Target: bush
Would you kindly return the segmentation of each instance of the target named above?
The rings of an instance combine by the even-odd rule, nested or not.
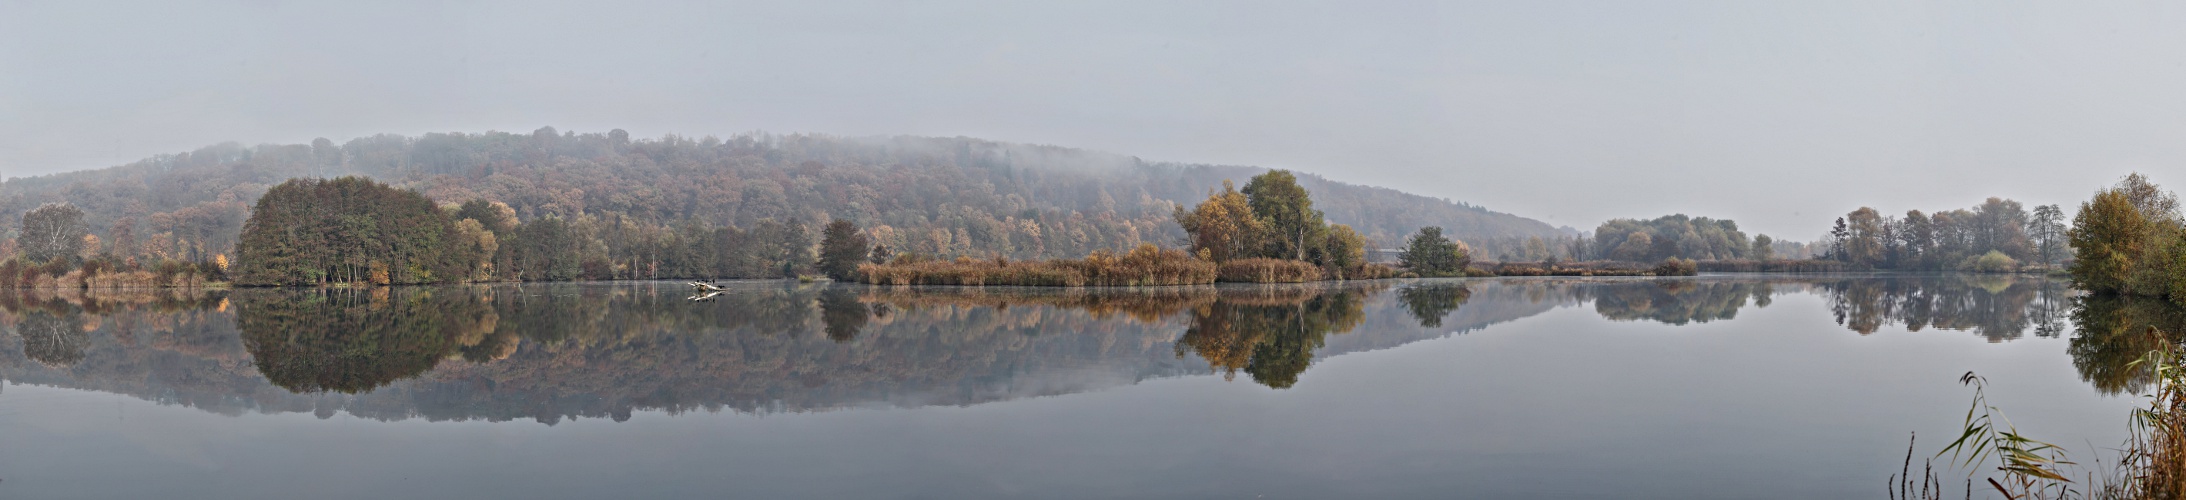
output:
[[[1220,265],[1217,281],[1226,282],[1251,283],[1298,283],[1321,280],[1323,273],[1319,267],[1304,261],[1261,258],[1231,260]]]
[[[1697,264],[1694,260],[1686,259],[1670,258],[1659,264],[1652,269],[1653,274],[1657,276],[1693,276],[1698,274]]]
[[[1969,257],[1959,265],[1961,271],[1981,273],[2007,273],[2015,271],[2017,267],[2017,262],[1999,251],[1992,250],[1986,254],[1976,257]]]

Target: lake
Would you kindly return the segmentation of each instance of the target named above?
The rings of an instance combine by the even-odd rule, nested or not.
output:
[[[2121,441],[2146,376],[2127,365],[2186,317],[2166,304],[2079,297],[2063,282],[2033,276],[1712,276],[1654,279],[1476,279],[1111,290],[908,288],[737,281],[724,293],[695,297],[677,282],[0,296],[0,498],[1077,498],[1879,498],[1916,431],[1922,457],[1955,438],[1973,393],[1956,380],[1970,370],[1990,381],[1989,396],[2025,434],[2070,447],[2084,463]]]

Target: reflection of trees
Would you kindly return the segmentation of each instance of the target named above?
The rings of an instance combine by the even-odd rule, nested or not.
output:
[[[1739,309],[1745,306],[1750,296],[1758,306],[1765,307],[1773,291],[1769,283],[1745,281],[1709,281],[1674,280],[1670,281],[1623,281],[1599,283],[1581,290],[1594,296],[1596,312],[1608,319],[1620,321],[1651,320],[1674,325],[1733,319]]]
[[[1838,323],[1864,335],[1891,324],[1901,324],[1911,332],[1929,328],[1972,331],[1995,341],[2020,337],[2032,326],[2038,335],[2055,336],[2062,330],[2061,298],[2069,293],[2060,282],[2048,279],[1990,275],[1986,276],[1945,276],[1928,279],[1846,279],[1820,282]]]
[[[475,296],[459,290],[436,291],[412,288],[364,290],[269,290],[238,294],[237,326],[261,374],[273,383],[296,392],[363,392],[425,372],[470,340],[482,343],[496,327],[483,321],[497,320]],[[472,356],[493,357],[497,352],[480,352]]]
[[[2133,364],[2149,352],[2178,344],[2181,333],[2186,333],[2186,313],[2177,306],[2158,299],[2108,296],[2081,296],[2071,316],[2078,333],[2070,342],[2068,349],[2082,378],[2104,393],[2139,392],[2152,380],[2152,373]]]
[[[89,340],[88,333],[81,327],[84,323],[80,310],[65,303],[59,303],[51,307],[43,307],[26,312],[17,323],[17,332],[24,342],[24,355],[48,366],[61,367],[71,366],[84,359]]]
[[[853,340],[870,319],[872,312],[868,305],[859,301],[855,293],[839,288],[833,288],[822,293],[819,299],[824,330],[828,338],[837,342],[846,342]]]
[[[1456,310],[1466,302],[1470,295],[1470,290],[1461,283],[1441,282],[1424,282],[1405,287],[1398,291],[1398,298],[1408,312],[1416,319],[1422,327],[1435,328],[1440,327],[1446,315]]]
[[[1356,289],[1331,290],[1316,286],[1294,287],[1257,287],[1224,294],[1217,300],[1194,309],[1191,325],[1174,346],[1180,358],[1189,350],[1229,377],[1241,370],[1263,385],[1286,389],[1295,383],[1299,374],[1310,364],[1315,350],[1323,346],[1327,334],[1348,332],[1364,320],[1363,302],[1367,292]]]

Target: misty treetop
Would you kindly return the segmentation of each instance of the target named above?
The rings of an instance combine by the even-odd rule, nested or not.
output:
[[[1098,249],[1123,250],[1148,242],[1167,245],[1184,235],[1170,220],[1174,207],[1194,202],[1222,180],[1260,174],[1258,168],[1147,162],[1132,157],[1046,146],[1001,143],[965,138],[853,138],[758,133],[729,137],[635,139],[621,132],[578,134],[543,128],[531,133],[429,134],[417,137],[382,135],[341,142],[249,146],[223,144],[106,169],[9,180],[0,186],[0,208],[20,213],[50,202],[67,202],[82,209],[91,232],[111,241],[118,232],[131,233],[132,250],[164,258],[198,260],[233,251],[251,201],[286,179],[363,176],[419,192],[438,202],[489,200],[504,203],[519,220],[596,218],[601,228],[633,224],[682,235],[687,221],[704,227],[757,229],[763,222],[853,220],[875,244],[925,255],[1027,258],[1079,257]],[[1315,207],[1368,240],[1394,244],[1418,227],[1437,225],[1458,237],[1514,239],[1558,234],[1548,224],[1449,201],[1298,175],[1295,183],[1315,195]]]

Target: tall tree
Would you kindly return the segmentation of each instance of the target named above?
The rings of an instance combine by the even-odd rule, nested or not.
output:
[[[861,234],[857,225],[850,220],[837,218],[830,222],[824,229],[819,254],[818,269],[831,279],[848,282],[856,271],[857,266],[871,256],[867,237]]]
[[[1861,207],[1845,216],[1845,232],[1843,250],[1846,261],[1858,264],[1875,265],[1882,263],[1882,219],[1877,211],[1868,207]]]
[[[27,259],[33,262],[42,263],[60,259],[75,259],[84,247],[88,226],[84,221],[84,212],[71,204],[53,203],[41,206],[24,214],[22,218],[21,229],[17,239],[19,249]]]
[[[1299,260],[1306,260],[1308,251],[1313,242],[1321,241],[1321,235],[1326,229],[1322,213],[1314,209],[1308,192],[1298,184],[1295,175],[1285,170],[1272,170],[1252,178],[1241,191],[1248,199],[1252,214],[1265,222],[1269,236],[1261,256]]]
[[[2136,258],[2140,256],[2147,243],[2149,220],[2135,204],[2128,191],[2123,189],[2109,189],[2098,193],[2091,201],[2083,203],[2068,234],[2076,259],[2069,269],[2076,287],[2098,294],[2111,294],[2124,292]]]
[[[2064,216],[2059,205],[2052,204],[2037,206],[2028,222],[2028,234],[2032,241],[2036,260],[2045,266],[2055,264],[2065,249],[2065,234]]]

